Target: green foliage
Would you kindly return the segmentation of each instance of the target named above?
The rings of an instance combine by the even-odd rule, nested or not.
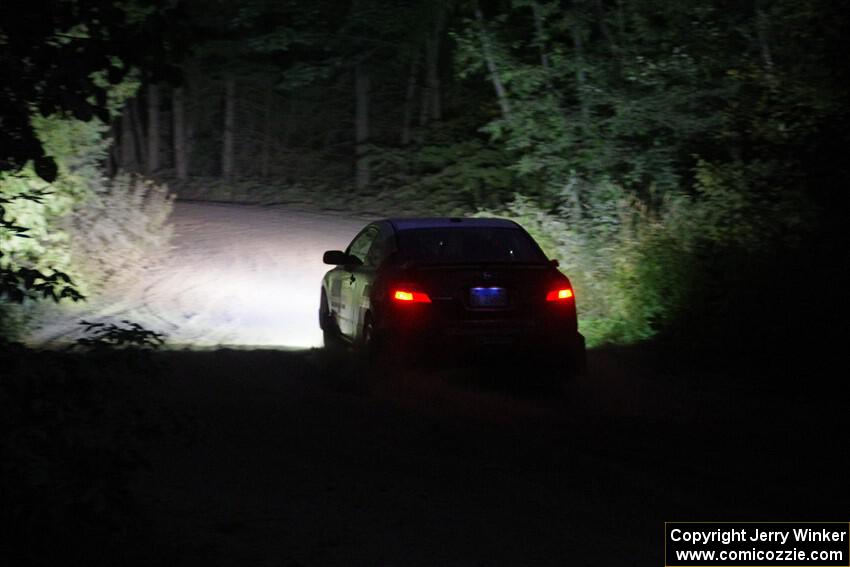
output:
[[[647,338],[655,333],[657,323],[662,320],[670,308],[668,289],[675,284],[669,280],[668,261],[675,252],[670,243],[664,242],[664,224],[637,201],[629,197],[618,187],[609,183],[598,191],[609,193],[609,199],[601,199],[577,210],[569,204],[570,195],[565,194],[564,206],[548,210],[529,198],[519,196],[502,211],[480,211],[482,215],[499,214],[510,217],[523,225],[541,245],[548,256],[559,260],[562,270],[570,277],[576,292],[581,329],[590,347],[609,342],[630,342]]]
[[[141,67],[172,75],[167,56],[179,51],[182,37],[174,33],[169,24],[179,19],[163,17],[173,7],[159,1],[147,1],[143,6],[133,2],[115,2],[108,0],[64,1],[35,0],[31,2],[20,2],[9,9],[18,17],[5,17],[0,22],[0,56],[3,70],[3,127],[0,131],[0,173],[16,173],[29,165],[39,178],[53,183],[57,172],[56,155],[46,146],[36,118],[60,115],[87,123],[95,117],[104,122],[109,122],[108,84],[119,84],[133,67]],[[137,48],[144,41],[146,49]]]
[[[166,222],[173,203],[165,189],[124,175],[111,180],[104,179],[101,168],[109,144],[104,124],[95,118],[86,122],[58,115],[46,117],[33,116],[32,124],[43,147],[57,165],[56,178],[51,184],[43,180],[31,163],[16,173],[0,172],[0,294],[3,300],[18,303],[28,300],[69,298],[75,301],[103,289],[106,282],[119,276],[131,276],[167,250],[170,231]],[[11,305],[1,305],[0,310],[3,335],[14,335],[31,314],[17,313]],[[110,91],[110,98],[118,108],[121,98],[131,93],[139,84],[129,81]]]
[[[701,160],[697,164],[695,175],[696,206],[693,211],[695,223],[701,228],[703,238],[723,246],[738,246],[744,249],[755,251],[769,250],[779,244],[787,245],[797,242],[813,227],[816,212],[800,190],[776,184],[775,173],[783,167],[779,164],[755,160],[745,163],[711,163]]]
[[[480,128],[507,151],[521,194],[503,212],[524,222],[574,280],[582,325],[591,343],[633,341],[672,329],[719,340],[730,325],[740,332],[747,316],[759,317],[769,337],[793,325],[776,320],[758,287],[786,269],[783,258],[803,258],[825,212],[824,203],[846,182],[847,172],[834,148],[847,144],[846,71],[831,64],[847,43],[836,22],[846,20],[828,1],[778,2],[754,10],[701,2],[635,2],[570,4],[519,0],[497,14],[489,14],[482,26],[471,19],[457,35],[459,75],[490,83],[492,67],[506,90],[506,106]]]
[[[122,348],[126,347],[157,350],[165,343],[165,335],[145,328],[137,323],[126,320],[121,320],[122,325],[111,323],[80,321],[85,336],[76,340],[74,346],[89,349]]]
[[[8,205],[18,202],[41,204],[45,193],[35,192],[0,197],[0,243],[6,248],[7,252],[0,248],[0,345],[9,337],[16,335],[23,326],[24,318],[20,312],[16,312],[11,304],[22,304],[25,300],[50,299],[57,302],[65,298],[78,301],[84,298],[66,273],[49,268],[32,268],[9,260],[8,255],[9,245],[29,241],[31,229],[22,225],[16,221],[6,218]]]
[[[479,214],[501,214],[515,219],[528,229],[550,257],[557,258],[576,289],[581,329],[591,346],[607,343],[627,343],[650,338],[662,331],[676,328],[706,341],[743,332],[746,318],[757,312],[764,322],[777,316],[766,297],[782,303],[778,294],[766,293],[759,287],[787,269],[788,257],[800,257],[815,230],[812,210],[799,193],[754,191],[750,183],[766,172],[757,164],[719,167],[701,161],[696,174],[697,195],[667,194],[659,206],[652,209],[619,186],[606,181],[590,188],[574,177],[554,200],[560,204],[548,207],[520,194],[504,209]],[[774,321],[770,337],[789,324]],[[780,249],[787,257],[775,257]],[[578,202],[579,193],[588,197]]]
[[[66,298],[76,301],[83,299],[82,295],[73,288],[73,283],[68,275],[61,272],[46,274],[36,270],[25,268],[19,268],[15,270],[9,270],[5,268],[0,268],[3,272],[0,278],[0,297],[4,297],[15,303],[22,303],[26,299],[51,299],[56,302]]]
[[[56,192],[29,170],[16,175],[0,174],[0,193],[7,202],[4,212],[15,225],[27,228],[22,237],[19,232],[4,230],[0,233],[0,248],[3,252],[2,262],[5,269],[15,271],[21,268],[33,269],[46,273],[57,271],[73,274],[66,248],[67,235],[61,232],[55,232],[51,230],[63,215],[68,213],[72,205],[72,196]],[[40,195],[35,199],[26,197],[33,194]]]
[[[71,214],[76,204],[84,201],[90,195],[92,183],[100,179],[99,165],[105,154],[108,142],[104,138],[105,127],[96,118],[86,122],[54,115],[47,118],[36,116],[32,119],[35,130],[45,150],[52,156],[57,166],[57,176],[53,184],[43,181],[30,163],[17,173],[0,173],[0,190],[5,206],[3,211],[15,225],[26,228],[22,235],[20,230],[0,230],[0,264],[9,274],[29,270],[45,274],[60,273],[69,275],[85,290],[85,284],[79,281],[79,273],[72,264],[69,248],[69,235],[59,227],[64,218]]]
[[[733,91],[725,72],[699,44],[693,45],[705,23],[687,12],[665,4],[625,5],[620,8],[616,28],[588,6],[569,6],[540,2],[542,37],[530,30],[526,40],[516,38],[517,21],[528,22],[532,2],[515,2],[513,10],[498,17],[481,33],[471,21],[463,34],[458,34],[457,62],[462,76],[472,77],[486,70],[481,34],[485,32],[493,65],[507,92],[510,112],[486,123],[482,129],[514,153],[516,171],[559,184],[573,172],[592,180],[607,178],[632,191],[676,191],[691,165],[680,157],[690,143],[724,124],[724,113],[704,111]],[[591,41],[600,26],[609,37]]]
[[[484,206],[497,206],[508,200],[514,189],[515,176],[508,167],[507,156],[501,148],[475,139],[453,143],[429,144],[414,148],[388,148],[379,150],[372,164],[379,181],[376,185],[399,199],[421,201],[423,209],[427,209],[429,204],[435,208],[457,212],[469,211]]]

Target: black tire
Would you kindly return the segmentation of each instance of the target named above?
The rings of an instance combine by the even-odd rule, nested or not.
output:
[[[332,350],[339,350],[343,348],[344,344],[337,334],[332,331],[323,330],[323,344],[325,349]]]
[[[587,373],[587,361],[586,344],[584,336],[578,333],[578,339],[574,351],[574,358],[573,373],[574,377],[584,377]]]
[[[344,345],[339,333],[337,326],[330,313],[330,309],[325,291],[322,289],[321,293],[319,315],[319,325],[323,332],[323,341],[325,349],[334,350],[338,350]]]
[[[544,380],[545,387],[551,392],[561,395],[565,393],[565,389],[569,384],[574,382],[579,378],[584,376],[586,372],[586,356],[585,341],[583,336],[579,334],[576,343],[565,353],[556,353],[550,360],[547,366],[548,375],[547,380]]]
[[[536,393],[548,397],[560,397],[564,392],[567,385],[574,379],[573,366],[568,360],[560,359],[551,359],[540,366],[540,372],[535,382],[527,386]]]
[[[367,314],[364,320],[360,343],[360,349],[363,353],[370,364],[377,363],[382,358],[381,355],[383,351],[381,337],[376,334],[374,323],[370,314]]]
[[[382,333],[376,330],[371,313],[365,317],[361,339],[358,345],[366,360],[371,367],[385,370],[394,369],[410,364],[410,357],[403,345],[398,344],[388,345]]]

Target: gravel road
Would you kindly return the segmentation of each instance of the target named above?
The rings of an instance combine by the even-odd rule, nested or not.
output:
[[[321,334],[316,323],[321,276],[329,268],[322,263],[323,250],[344,248],[368,219],[279,208],[186,202],[177,202],[172,218],[175,233],[171,255],[160,265],[145,271],[137,281],[119,286],[93,304],[84,304],[68,314],[51,318],[32,334],[31,343],[40,344],[72,340],[78,332],[77,320],[99,321],[127,319],[167,335],[171,346],[302,347],[321,346]]]

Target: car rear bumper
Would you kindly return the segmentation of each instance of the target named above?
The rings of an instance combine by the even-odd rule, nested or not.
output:
[[[392,325],[385,325],[381,330],[386,338],[385,344],[390,348],[440,357],[463,358],[478,358],[482,356],[489,358],[509,359],[521,357],[533,357],[539,362],[547,362],[573,368],[579,373],[584,367],[585,349],[585,340],[570,320],[556,319],[539,322],[525,321],[485,320],[435,324],[411,324],[407,321],[392,321]]]

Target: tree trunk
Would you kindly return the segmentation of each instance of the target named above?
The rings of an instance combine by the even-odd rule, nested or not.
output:
[[[547,85],[551,91],[552,87],[550,72],[550,63],[548,53],[546,47],[546,39],[544,27],[544,18],[542,11],[538,2],[532,0],[531,5],[534,21],[536,40],[540,56],[542,66],[546,74]]]
[[[261,162],[261,177],[268,177],[270,172],[270,160],[272,140],[272,122],[274,97],[271,85],[269,85],[266,90],[264,104],[264,113],[263,136]]]
[[[419,55],[417,54],[412,58],[405,97],[401,139],[401,144],[404,146],[409,144],[412,139],[411,123],[413,112],[413,103],[416,92],[416,86],[418,71],[418,65]]]
[[[475,14],[479,29],[479,36],[481,43],[482,52],[497,98],[503,118],[508,119],[511,114],[510,104],[508,99],[506,90],[500,78],[493,51],[486,28],[482,11],[476,1]]]
[[[225,81],[225,108],[223,140],[222,149],[221,168],[223,177],[229,179],[233,177],[235,168],[234,149],[235,109],[236,89],[235,80],[232,76],[228,75]]]
[[[160,169],[160,98],[159,87],[153,84],[148,86],[147,93],[148,113],[148,131],[147,166],[146,170],[148,174],[153,174]]]
[[[442,120],[441,88],[439,70],[440,43],[443,24],[443,13],[440,11],[434,25],[433,31],[431,35],[431,41],[428,42],[427,66],[428,95],[430,99],[430,119],[437,121]]]
[[[125,106],[119,120],[120,130],[120,158],[118,164],[118,169],[129,171],[135,169],[137,164],[135,140],[131,117],[130,102],[128,101]]]
[[[770,27],[770,23],[768,15],[763,9],[759,8],[756,15],[756,19],[757,37],[761,56],[768,83],[772,89],[776,89],[776,82],[774,72],[774,62],[770,45],[769,31]]]
[[[419,124],[420,128],[424,128],[428,124],[430,115],[430,107],[432,99],[430,91],[430,86],[427,78],[422,85],[420,100],[420,105]],[[429,35],[425,40],[425,44],[424,48],[425,54],[425,60],[426,74],[427,76],[428,58],[432,50],[430,44],[432,39]]]
[[[119,119],[113,118],[110,123],[110,136],[111,142],[109,146],[106,162],[107,176],[110,178],[114,177],[120,167],[121,157],[121,143]]]
[[[189,151],[186,134],[187,132],[186,121],[185,98],[184,88],[174,88],[173,95],[173,139],[174,159],[177,179],[183,181],[188,180],[189,172],[189,162],[188,164]]]
[[[601,32],[609,46],[609,48],[613,54],[619,53],[618,46],[607,24],[605,10],[601,0],[594,0],[595,15]]]
[[[288,148],[291,144],[293,136],[298,126],[297,119],[297,112],[301,109],[297,104],[297,99],[291,96],[286,98],[285,105],[284,130],[282,144],[284,148]]]
[[[589,116],[589,111],[586,96],[586,81],[584,65],[584,49],[580,31],[576,23],[571,28],[576,60],[576,78],[581,117],[584,125],[588,124]]]
[[[131,129],[134,139],[135,159],[139,170],[144,170],[146,161],[144,156],[146,146],[145,142],[144,133],[142,129],[142,122],[140,117],[138,97],[130,100],[130,117]]]
[[[370,182],[370,167],[368,151],[369,131],[370,78],[364,62],[358,62],[355,67],[355,137],[356,169],[355,183],[357,189],[362,189],[368,186]]]

